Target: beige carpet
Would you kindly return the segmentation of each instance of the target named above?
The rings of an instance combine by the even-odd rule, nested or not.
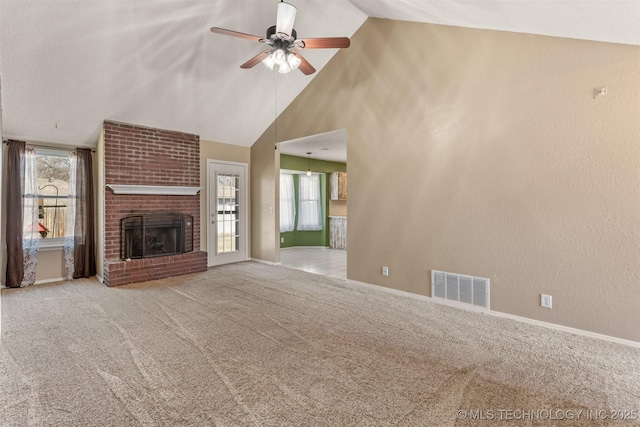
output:
[[[210,269],[205,273],[110,289],[91,279],[2,291],[2,341],[0,357],[0,389],[3,426],[134,426],[138,425],[255,426],[477,426],[482,425],[517,426],[640,425],[640,349],[568,334],[373,290],[347,286],[344,282],[285,268],[249,262]],[[611,420],[616,415],[634,420]]]

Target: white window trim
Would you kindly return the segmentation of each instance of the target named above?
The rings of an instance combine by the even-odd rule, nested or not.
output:
[[[38,246],[40,251],[44,252],[51,251],[64,250],[65,237],[56,237],[54,238],[40,238]],[[42,156],[55,157],[68,158],[70,153],[74,151],[63,148],[58,149],[52,148],[38,147],[34,147],[36,156]],[[67,199],[67,195],[57,197],[51,199]],[[36,195],[40,197],[40,194]]]
[[[322,186],[320,178],[320,174],[313,174],[310,176],[300,174],[299,180],[298,195],[297,194],[298,202],[298,220],[296,226],[296,230],[301,231],[324,231],[324,224],[322,206]],[[309,202],[315,202],[317,205],[317,224],[301,224],[304,211],[304,204]],[[317,184],[317,191],[318,199],[303,199],[302,182],[303,179],[311,178],[312,176],[314,179],[314,184]]]
[[[39,240],[39,250],[43,252],[52,251],[63,250],[64,246],[65,238],[61,237],[55,238],[47,238]]]

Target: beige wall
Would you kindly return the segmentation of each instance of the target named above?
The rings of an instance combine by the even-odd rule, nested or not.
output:
[[[276,143],[276,128],[272,125],[251,148],[251,222],[251,257],[265,261],[276,263],[280,261],[279,240],[279,180],[280,158],[279,151],[275,149]]]
[[[44,250],[41,248],[38,254],[38,259],[36,271],[36,282],[46,282],[51,281],[64,280],[66,273],[64,255],[63,249]]]
[[[277,121],[283,140],[344,128],[348,129],[349,195],[348,278],[430,296],[429,270],[435,269],[491,278],[491,309],[640,342],[640,156],[640,47],[501,32],[371,19],[353,36],[351,48],[340,51]],[[540,292],[553,295],[553,310],[540,308]],[[608,86],[607,97],[594,97],[594,87]],[[390,267],[390,277],[380,275],[382,264]],[[256,244],[264,248],[270,241]]]
[[[200,140],[200,181],[202,189],[200,192],[200,209],[201,225],[200,229],[201,239],[200,238],[201,245],[200,250],[208,252],[207,219],[207,160],[213,160],[244,163],[250,165],[250,148],[210,141]],[[248,208],[250,213],[250,205]]]
[[[104,265],[105,243],[104,237],[105,221],[105,191],[106,187],[105,178],[105,146],[104,129],[102,127],[96,148],[96,152],[94,156],[96,180],[96,189],[95,193],[96,201],[96,233],[95,237],[96,241],[96,268],[97,276],[102,280],[104,273]]]

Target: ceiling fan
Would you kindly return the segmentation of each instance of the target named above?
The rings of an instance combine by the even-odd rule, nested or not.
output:
[[[350,40],[346,37],[317,38],[297,39],[297,33],[293,28],[296,12],[296,7],[282,0],[278,5],[277,12],[276,25],[267,29],[265,38],[212,26],[210,32],[241,38],[267,44],[269,48],[242,64],[240,68],[249,69],[261,62],[271,69],[275,69],[281,73],[286,73],[298,68],[306,75],[314,73],[315,69],[300,53],[297,49],[346,48],[350,46]]]

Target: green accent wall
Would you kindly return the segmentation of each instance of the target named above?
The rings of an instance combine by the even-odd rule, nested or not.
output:
[[[280,166],[281,170],[306,172],[310,165],[312,172],[322,174],[320,179],[321,189],[323,220],[323,230],[317,231],[296,231],[280,233],[281,242],[280,247],[282,248],[300,246],[318,246],[325,247],[329,245],[328,214],[329,199],[330,195],[329,188],[329,177],[332,172],[346,172],[346,164],[342,163],[311,159],[301,157],[286,155],[280,155]],[[296,201],[298,194],[298,176],[294,174],[294,186],[296,194]],[[296,225],[297,223],[297,208],[296,210]]]

